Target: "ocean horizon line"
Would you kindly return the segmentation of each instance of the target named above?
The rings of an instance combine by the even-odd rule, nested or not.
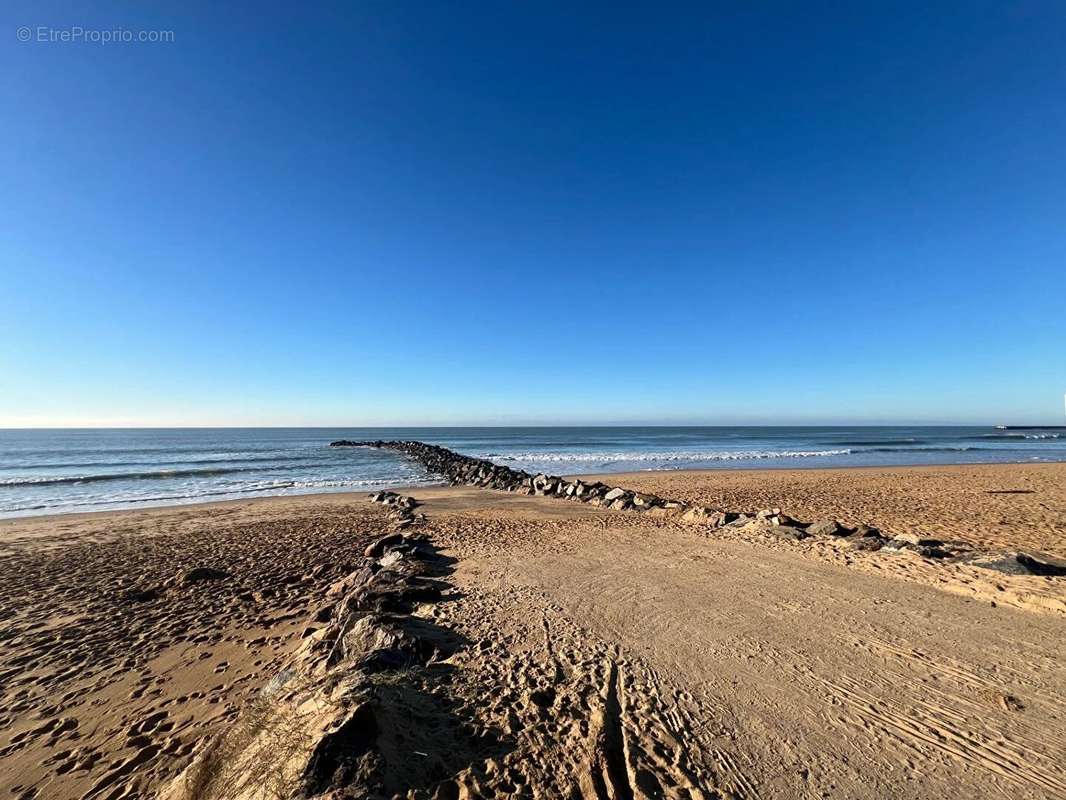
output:
[[[399,424],[269,425],[74,425],[0,426],[0,432],[17,431],[149,431],[182,430],[380,430],[415,429],[420,430],[495,429],[626,428],[668,428],[691,429],[740,428],[890,428],[894,427],[965,428],[984,427],[1010,429],[1066,429],[1066,425],[1058,423],[1022,422],[1017,423],[991,422],[929,422],[925,421],[881,422],[844,422],[818,423],[811,422],[795,423],[782,422],[774,423],[755,422],[741,423],[683,423],[649,422],[548,423],[424,424],[405,423]]]

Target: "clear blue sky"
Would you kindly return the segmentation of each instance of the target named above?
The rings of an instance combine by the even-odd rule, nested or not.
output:
[[[1066,367],[1066,5],[1060,2],[838,3],[603,4],[383,2],[353,3],[104,3],[7,2],[0,11],[0,425],[506,423],[1062,422]],[[37,41],[71,28],[174,31],[172,43]],[[31,27],[33,40],[18,42],[19,26]]]

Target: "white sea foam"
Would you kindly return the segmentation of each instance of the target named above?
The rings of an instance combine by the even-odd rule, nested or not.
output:
[[[1008,440],[1012,439],[1019,440],[1046,440],[1059,439],[1061,435],[1058,433],[1045,432],[1041,433],[1030,433],[1012,432],[1008,433],[984,434],[979,438],[995,440],[998,439],[1002,440],[1004,439]]]
[[[576,463],[649,462],[658,463],[681,462],[702,462],[825,457],[851,454],[851,449],[827,449],[823,450],[754,450],[683,452],[674,451],[652,452],[530,452],[507,454],[497,453],[479,454],[478,457],[500,462],[545,463]]]
[[[134,507],[145,504],[179,505],[207,500],[238,499],[265,495],[305,494],[320,491],[372,489],[399,486],[422,486],[439,484],[439,479],[397,476],[374,479],[268,480],[242,482],[211,488],[199,488],[186,492],[180,490],[166,493],[122,493],[81,496],[62,496],[52,503],[12,504],[0,504],[0,515],[15,516],[43,510]]]

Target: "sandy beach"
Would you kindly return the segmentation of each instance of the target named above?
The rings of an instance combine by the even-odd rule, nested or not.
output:
[[[357,746],[359,760],[345,767],[351,795],[299,783],[301,796],[722,798],[795,797],[1066,797],[1061,764],[1066,745],[1066,578],[1011,574],[904,553],[863,552],[844,540],[783,539],[768,525],[713,529],[680,520],[469,487],[400,490],[419,503],[393,562],[417,555],[434,590],[386,611],[433,645],[399,672],[368,672],[359,688],[375,698],[374,735]],[[335,601],[382,535],[397,529],[395,514],[361,494],[316,495],[0,521],[0,703],[0,794],[16,798],[267,797],[266,781],[222,781],[227,769],[248,770],[247,743],[236,745],[279,673],[336,676],[317,656],[339,618]],[[733,510],[779,507],[799,519],[824,518],[970,542],[983,549],[1066,555],[1066,464],[840,470],[653,472],[610,476],[615,485]],[[232,763],[205,777],[207,752],[232,752]],[[273,791],[288,779],[283,758]],[[314,682],[291,693],[321,692]]]
[[[0,800],[1066,800],[1066,371],[1064,361],[1066,3],[607,3],[333,3],[238,6],[228,3],[10,3],[5,54],[0,325]]]
[[[961,538],[989,548],[1031,548],[1066,558],[1066,465],[1062,464],[937,466],[887,468],[702,471],[631,473],[624,476],[625,486],[691,502],[726,508],[749,509],[779,506],[798,518],[813,519],[828,515],[850,524],[867,523],[890,530],[919,531],[944,538]]]

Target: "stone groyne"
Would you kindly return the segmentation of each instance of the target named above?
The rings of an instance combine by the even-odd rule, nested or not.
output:
[[[586,482],[579,479],[570,480],[546,474],[533,474],[460,454],[443,447],[416,441],[359,441],[340,440],[331,443],[330,447],[373,447],[401,452],[422,464],[429,471],[443,476],[453,485],[477,486],[529,495],[560,497],[614,509],[647,511],[653,509],[684,510],[685,504],[596,482]]]
[[[1057,560],[1024,553],[1003,553],[990,560],[967,542],[959,540],[943,540],[920,533],[887,533],[867,523],[851,527],[829,518],[806,522],[793,518],[777,507],[752,511],[730,511],[689,504],[602,483],[538,473],[534,474],[461,454],[444,447],[417,441],[361,441],[339,440],[331,443],[330,447],[366,447],[392,450],[403,454],[418,462],[428,471],[442,476],[452,485],[481,487],[527,495],[553,497],[621,511],[630,511],[677,518],[682,521],[712,527],[739,527],[753,523],[765,525],[779,537],[798,541],[811,538],[846,538],[854,550],[912,552],[927,558],[971,561],[977,565],[1012,573],[1041,575],[1047,577],[1066,576],[1066,565]]]

